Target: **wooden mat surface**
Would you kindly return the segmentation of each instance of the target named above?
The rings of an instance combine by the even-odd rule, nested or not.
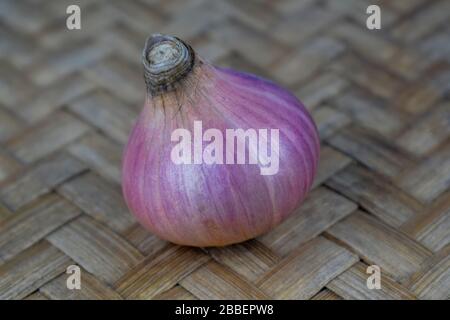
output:
[[[0,299],[262,299],[449,299],[450,288],[450,1],[408,0],[385,1],[351,0],[296,1],[183,0],[89,1],[0,0]],[[120,189],[120,166],[122,149],[145,96],[140,57],[145,38],[155,32],[175,34],[189,42],[202,55],[216,64],[252,72],[276,81],[291,89],[308,107],[318,124],[322,141],[321,162],[315,185],[302,207],[283,224],[259,238],[235,246],[205,250],[176,246],[158,239],[138,225],[125,206]],[[82,31],[65,30],[66,6],[76,3],[82,7]],[[382,6],[382,30],[370,32],[365,26],[367,5],[374,3]],[[381,290],[368,290],[366,267],[375,264],[382,268]],[[66,268],[74,264],[81,268],[82,290],[68,290]]]

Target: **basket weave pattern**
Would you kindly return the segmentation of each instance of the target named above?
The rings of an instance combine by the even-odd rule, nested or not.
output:
[[[2,0],[0,12],[0,299],[418,299],[450,299],[450,58],[450,1],[409,0],[405,1],[328,0],[318,1],[281,0],[277,1],[200,0],[82,1],[82,30],[67,31],[65,24],[67,1]],[[120,188],[120,169],[122,149],[143,102],[145,91],[140,58],[146,36],[156,32],[176,35],[190,43],[202,56],[215,63],[268,77],[291,89],[311,111],[320,131],[322,147],[320,165],[314,187],[303,205],[286,221],[262,237],[237,245],[207,250],[176,246],[161,240],[139,226],[125,207]],[[365,27],[367,5],[375,3],[382,7],[382,29],[370,31]],[[66,268],[74,264],[81,268],[82,290],[68,290]],[[375,264],[381,268],[381,290],[368,290],[366,267]]]

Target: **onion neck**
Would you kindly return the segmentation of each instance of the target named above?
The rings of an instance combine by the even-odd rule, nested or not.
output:
[[[195,53],[189,45],[176,37],[158,34],[154,34],[147,39],[143,52],[142,61],[144,69],[144,77],[148,94],[153,96],[173,90],[179,82],[191,72],[195,63]]]

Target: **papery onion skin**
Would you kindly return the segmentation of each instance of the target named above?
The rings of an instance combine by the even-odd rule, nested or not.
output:
[[[213,66],[196,55],[192,70],[173,88],[156,92],[150,90],[141,114],[133,129],[124,153],[122,187],[127,205],[141,224],[159,237],[177,244],[201,247],[220,246],[241,242],[261,235],[280,223],[299,206],[312,185],[319,158],[319,140],[316,127],[308,112],[295,96],[271,82],[252,75]],[[204,129],[217,128],[223,132],[227,129],[240,128],[245,129],[276,128],[280,130],[279,172],[273,175],[261,175],[258,165],[249,164],[177,165],[172,162],[170,155],[174,144],[171,140],[171,133],[178,128],[185,128],[193,132],[194,120],[201,120]]]

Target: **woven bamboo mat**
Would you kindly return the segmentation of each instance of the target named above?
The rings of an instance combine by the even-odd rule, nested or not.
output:
[[[298,1],[294,0],[227,1],[195,0],[83,1],[1,0],[0,5],[0,299],[263,299],[448,299],[450,294],[450,29],[450,1],[408,0],[389,1],[347,0]],[[258,238],[239,245],[206,250],[176,246],[160,240],[139,226],[126,208],[120,192],[120,166],[122,149],[145,96],[140,56],[146,35],[157,32],[175,34],[188,41],[205,57],[217,64],[251,72],[276,80],[295,92],[311,111],[319,127],[322,143],[321,163],[315,184],[304,205],[282,225]],[[82,9],[82,31],[65,30],[66,6],[77,3]],[[369,31],[365,26],[367,5],[377,3],[382,7],[382,30]],[[66,267],[75,264],[81,268],[82,290],[66,289]],[[381,268],[381,290],[368,290],[366,267],[375,264]]]

